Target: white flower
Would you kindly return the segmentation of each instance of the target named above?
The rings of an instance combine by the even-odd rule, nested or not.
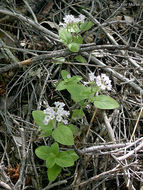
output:
[[[54,119],[55,117],[56,112],[55,111],[53,107],[48,106],[48,108],[47,108],[43,111],[46,116],[45,115],[44,121],[43,121],[46,126],[49,122],[49,121]]]
[[[72,23],[79,23],[79,22],[83,23],[85,18],[85,16],[81,14],[80,14],[78,18],[76,18],[72,15],[67,15],[63,18],[64,22],[65,23],[61,23],[60,21],[59,25],[65,27],[69,24]]]
[[[60,122],[64,122],[62,123],[66,124],[69,122],[66,120],[64,120],[64,118],[69,116],[70,114],[70,112],[63,109],[65,108],[62,108],[66,105],[62,102],[55,102],[54,105],[55,103],[55,107],[51,107],[49,105],[48,108],[47,108],[43,111],[45,115],[45,117],[43,122],[46,126],[48,124],[50,120],[56,119],[56,121]]]
[[[61,115],[57,115],[56,118],[57,121],[60,122],[62,121],[62,116]]]
[[[112,86],[111,84],[111,80],[109,78],[106,74],[101,74],[101,77],[100,75],[96,77],[96,82],[97,86],[99,86],[101,90],[107,90],[105,89],[110,90],[111,90]]]
[[[68,24],[74,22],[75,18],[73,15],[66,15],[63,19],[66,24]]]
[[[66,126],[68,124],[68,120],[63,120],[63,122]]]
[[[51,114],[49,115],[55,115],[55,112],[53,108],[49,106],[47,107],[49,108],[45,108],[47,109],[43,111],[44,113],[45,114],[49,114],[47,115]]]
[[[81,14],[79,16],[80,22],[82,22],[83,23],[85,19],[85,16]]]
[[[46,125],[49,123],[50,119],[48,116],[45,116],[43,123]]]
[[[64,103],[60,102],[56,102],[54,103],[57,108],[62,108],[66,105]]]
[[[90,72],[89,75],[89,79],[90,81],[94,81],[96,78],[93,72]]]

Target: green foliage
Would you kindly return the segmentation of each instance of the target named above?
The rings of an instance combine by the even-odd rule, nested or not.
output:
[[[55,117],[49,121],[47,125],[44,124],[45,114],[43,111],[38,110],[32,112],[33,117],[35,122],[39,126],[44,137],[50,136],[55,142],[50,146],[40,146],[36,148],[35,153],[38,157],[46,162],[47,172],[48,177],[49,181],[54,181],[61,172],[63,167],[69,167],[73,166],[75,161],[78,159],[78,155],[76,154],[74,150],[61,151],[60,148],[61,144],[67,146],[74,146],[74,135],[78,133],[77,127],[71,124],[65,126],[62,122],[57,122]],[[75,121],[84,117],[83,107],[84,109],[87,103],[92,103],[96,108],[103,109],[114,109],[119,107],[118,102],[112,98],[104,95],[100,95],[101,92],[100,87],[96,85],[95,81],[91,81],[87,83],[87,86],[83,84],[81,76],[75,76],[71,77],[69,72],[62,70],[61,72],[62,80],[58,84],[56,90],[60,91],[62,90],[66,90],[70,93],[71,97],[74,102],[78,103],[79,109],[74,109],[72,114],[71,121]],[[87,22],[81,23],[71,23],[65,28],[61,28],[59,31],[59,37],[61,41],[70,51],[74,52],[78,52],[83,41],[81,34],[83,30],[84,32],[88,30],[93,26],[93,22]],[[87,62],[85,58],[78,54],[75,58],[77,62],[85,63]],[[52,61],[58,64],[62,64],[60,63],[66,60],[62,56],[61,58],[57,58]]]
[[[69,124],[67,127],[72,131],[73,135],[77,133],[78,132],[78,128],[74,125],[73,124]]]
[[[118,102],[109,96],[101,95],[97,96],[94,98],[94,103],[95,107],[99,108],[100,109],[114,109],[119,107],[119,106]]]
[[[48,155],[50,152],[50,147],[46,146],[42,146],[38,147],[35,151],[35,153],[40,159],[45,160],[47,159]]]
[[[83,78],[79,76],[78,75],[70,78],[67,78],[68,75],[70,75],[67,71],[63,70],[61,74],[62,74],[62,78],[65,79],[59,83],[56,89],[60,91],[61,90],[67,89],[70,85],[74,85],[78,83],[76,82],[78,82]]]
[[[83,39],[81,35],[80,36],[80,32],[84,32],[89,30],[94,24],[90,21],[90,22],[85,21],[84,23],[69,23],[65,28],[61,28],[59,31],[59,38],[64,45],[68,47],[68,49],[72,52],[78,52],[80,48],[80,44],[84,43],[83,42]]]
[[[78,52],[80,48],[80,45],[77,43],[71,42],[73,43],[71,43],[67,45],[68,49],[72,52]]]
[[[67,27],[68,31],[70,31],[72,33],[78,34],[81,30],[80,29],[77,24],[78,23],[70,23],[70,25],[69,23]]]
[[[35,122],[37,122],[35,123],[41,127],[45,128],[46,125],[44,125],[43,121],[45,117],[45,113],[44,115],[43,111],[38,110],[34,111],[33,110],[32,115],[33,117]]]
[[[110,97],[109,96],[101,95],[96,96],[96,92],[100,92],[100,88],[95,85],[94,82],[88,83],[92,86],[89,87],[84,85],[80,83],[80,80],[83,79],[79,76],[75,76],[68,79],[64,78],[63,78],[64,80],[59,83],[56,89],[59,90],[63,90],[67,89],[67,90],[71,95],[72,100],[76,102],[83,102],[81,101],[86,100],[89,102],[94,103],[95,107],[99,108],[100,109],[114,109],[119,107],[119,105],[117,101]],[[66,73],[66,77],[68,75],[71,75],[66,71],[67,72],[63,71]]]
[[[52,181],[50,182],[54,181],[61,172],[62,168],[59,166],[55,164],[52,168],[48,168],[48,171],[47,172],[49,181]]]
[[[89,87],[87,87],[81,84],[82,83],[77,83],[83,78],[79,76],[74,76],[68,79],[64,78],[64,80],[59,83],[56,89],[60,91],[61,90],[65,90],[66,88],[71,95],[71,98],[74,100],[72,101],[79,102],[83,100],[87,99],[93,96],[95,92],[95,90],[93,88]],[[71,75],[67,72],[66,71],[66,76],[69,75]]]
[[[43,160],[46,160],[46,166],[48,169],[48,177],[49,181],[51,181],[55,180],[58,175],[61,171],[61,168],[64,167],[69,167],[74,165],[74,163],[78,158],[77,154],[72,150],[68,151],[60,152],[59,150],[59,146],[56,142],[52,144],[50,148],[50,146],[41,146],[36,149],[35,152],[38,157]]]
[[[83,42],[83,40],[81,36],[77,35],[73,37],[73,42],[78,44],[82,44]]]
[[[60,29],[59,32],[59,36],[60,40],[64,43],[63,44],[67,45],[71,43],[72,41],[72,35],[70,31],[69,32],[66,28],[64,29]]]
[[[62,144],[65,145],[73,145],[74,143],[73,134],[71,130],[66,126],[60,123],[57,128],[53,131],[52,136],[56,142],[57,140],[57,142]]]
[[[71,124],[67,126],[61,123],[56,124],[56,123],[55,119],[48,121],[50,122],[46,125],[45,126],[43,122],[45,117],[45,115],[43,111],[36,110],[38,111],[33,111],[32,114],[35,121],[40,127],[42,132],[49,131],[49,128],[51,132],[50,134],[56,142],[54,143],[50,146],[40,146],[35,150],[35,154],[41,159],[46,161],[46,166],[48,169],[48,173],[47,171],[49,181],[54,181],[61,171],[62,167],[69,167],[74,165],[74,163],[78,158],[78,157],[74,151],[67,151],[61,152],[59,148],[59,144],[58,143],[65,145],[73,145],[74,143],[73,133],[75,132],[75,128],[74,125]],[[63,71],[62,74],[64,79],[67,79],[67,74],[69,74],[65,71]]]
[[[84,113],[82,109],[75,109],[74,111],[73,109],[72,118],[74,120],[82,119],[84,115]]]
[[[65,71],[67,70],[62,70],[61,73],[61,75],[64,80],[68,79],[68,76],[70,76],[69,72]]]
[[[89,21],[90,22],[85,21],[85,22],[80,24],[80,27],[81,31],[85,31],[84,32],[89,30],[90,29],[91,29],[94,24],[93,22]]]
[[[80,84],[72,84],[74,85],[69,85],[67,88],[68,92],[71,94],[71,98],[74,100],[72,101],[79,102],[88,98],[91,92],[91,88],[89,87],[85,87],[84,85]]]
[[[62,167],[70,167],[74,165],[74,161],[71,155],[69,154],[67,153],[69,152],[63,151],[65,152],[60,152],[57,158],[56,159],[56,164]]]
[[[76,61],[82,63],[86,63],[87,61],[83,56],[79,55],[75,56]]]
[[[45,137],[47,137],[51,135],[52,131],[52,130],[55,126],[56,125],[56,121],[55,120],[51,120],[48,124],[49,125],[45,125],[43,122],[43,121],[45,117],[45,115],[43,111],[37,110],[32,112],[32,117],[33,115],[34,120],[36,123],[40,128],[42,132],[42,135]]]

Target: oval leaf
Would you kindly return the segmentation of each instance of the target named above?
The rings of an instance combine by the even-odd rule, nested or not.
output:
[[[76,43],[72,43],[68,44],[68,47],[71,52],[78,52],[80,48],[80,45]]]
[[[62,167],[69,167],[74,165],[74,161],[71,155],[66,152],[60,152],[58,156],[57,158],[56,156],[56,164]]]
[[[67,150],[66,153],[70,155],[75,162],[79,157],[75,152],[74,150]]]
[[[55,165],[56,155],[55,154],[51,152],[48,156],[46,160],[46,166],[47,168],[51,168]]]
[[[70,32],[66,29],[62,29],[60,30],[59,31],[59,37],[61,40],[65,45],[69,44],[72,40],[72,36],[71,32]]]
[[[44,126],[43,120],[44,122],[45,115],[43,111],[37,110],[32,112],[32,117],[33,115],[34,120],[38,126],[43,127],[47,126],[45,124]]]
[[[47,159],[50,152],[50,147],[48,146],[42,146],[38,147],[35,151],[35,153],[37,156],[38,157],[43,160],[46,160]]]
[[[73,37],[73,42],[78,44],[82,44],[83,42],[83,38],[80,36],[78,35]]]
[[[45,115],[43,111],[39,110],[36,110],[32,112],[32,117],[33,115],[34,120],[36,123],[45,134],[47,133],[50,134],[50,132],[53,128],[55,126],[56,122],[55,120],[51,120],[46,126],[43,121],[44,121]]]
[[[119,106],[118,102],[109,96],[101,95],[97,96],[96,96],[94,100],[94,103],[95,107],[99,108],[100,109],[114,109],[119,107]]]
[[[82,56],[80,55],[78,55],[75,57],[76,61],[77,61],[81,63],[87,63],[86,59]]]
[[[48,169],[48,173],[47,171],[49,181],[51,181],[51,182],[55,180],[61,171],[61,167],[55,164],[53,167]]]
[[[51,147],[51,152],[55,154],[56,155],[58,155],[59,151],[59,147],[58,142],[57,144],[56,142],[52,144]]]
[[[60,124],[53,132],[52,135],[55,140],[56,141],[64,145],[72,145],[74,144],[74,140],[72,132],[68,127],[63,125],[64,124]]]

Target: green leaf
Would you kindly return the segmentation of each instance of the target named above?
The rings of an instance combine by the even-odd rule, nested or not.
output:
[[[52,168],[48,168],[48,173],[47,171],[48,174],[48,178],[50,182],[51,180],[51,182],[55,180],[60,173],[61,171],[61,167],[55,164]]]
[[[61,90],[65,90],[67,86],[65,81],[62,81],[57,85],[56,90],[61,91]]]
[[[69,85],[67,88],[67,89],[71,95],[71,98],[76,102],[82,101],[83,100],[88,99],[91,91],[91,87],[86,87],[82,85],[78,84],[72,84],[74,85]]]
[[[81,36],[77,35],[73,37],[73,42],[78,44],[82,44],[83,42],[83,38]]]
[[[70,155],[75,162],[79,157],[75,152],[74,150],[69,150],[67,151],[66,151],[68,155]]]
[[[56,161],[55,163],[56,159],[56,155],[54,153],[50,152],[48,155],[47,159],[46,160],[46,166],[47,168],[51,168],[55,165]]]
[[[66,126],[62,124],[58,124],[60,125],[53,131],[52,135],[55,141],[56,141],[64,145],[73,145],[74,143],[73,135],[71,130]]]
[[[87,63],[87,61],[83,56],[79,55],[75,56],[76,61],[82,63]]]
[[[35,154],[38,155],[36,156],[43,160],[46,160],[47,159],[50,152],[50,147],[48,146],[40,146],[35,150]]]
[[[32,117],[33,115],[34,120],[39,127],[40,125],[40,129],[46,134],[46,133],[49,134],[50,134],[50,132],[53,128],[55,125],[56,121],[55,120],[51,120],[46,126],[43,121],[44,121],[45,115],[43,111],[37,110],[32,112]]]
[[[94,98],[94,103],[95,107],[99,108],[100,109],[114,109],[119,107],[119,106],[118,102],[109,96],[101,95],[97,96]]]
[[[78,76],[74,76],[68,79],[67,78],[66,84],[69,85],[79,82],[82,78],[83,77],[76,75]]]
[[[83,31],[87,31],[91,28],[93,28],[91,27],[95,24],[94,23],[90,21],[88,22],[86,21],[80,25],[80,29]]]
[[[72,23],[68,25],[68,31],[72,32],[70,33],[74,33],[78,34],[80,31],[80,30],[77,24],[74,24]]]
[[[72,42],[73,43],[70,43],[67,45],[69,50],[72,52],[78,52],[80,48],[80,45],[76,43]]]
[[[54,166],[56,157],[58,156],[59,152],[59,147],[58,142],[57,144],[56,142],[52,144],[50,148],[50,150],[48,156],[46,160],[46,164],[47,168],[50,168]]]
[[[42,129],[42,135],[41,133],[42,137],[49,137],[52,133],[52,129],[48,130],[47,128],[43,129],[42,127],[41,131]]]
[[[69,45],[67,44],[71,43],[72,39],[72,35],[70,31],[69,32],[66,28],[64,29],[60,29],[59,32],[59,37],[62,42],[66,45]]]
[[[65,70],[62,70],[61,73],[62,77],[64,80],[68,79],[68,76],[70,76],[70,73]]]
[[[77,134],[78,130],[78,128],[72,124],[70,124],[67,126],[72,132],[74,134],[72,135]]]
[[[76,85],[76,83],[80,81],[82,78],[83,77],[76,75],[78,76],[74,76],[70,78],[64,79],[64,81],[61,81],[58,85],[56,89],[56,90],[60,90],[58,91],[63,90],[68,88],[68,86],[72,85]]]
[[[60,152],[57,158],[56,159],[56,164],[62,167],[69,167],[74,165],[74,161],[71,155],[67,153],[69,152],[66,151],[64,152]]]
[[[73,109],[72,118],[74,120],[82,119],[84,115],[84,113],[82,109],[75,109],[74,111]]]
[[[44,126],[43,120],[44,122],[45,115],[43,111],[37,110],[32,112],[32,117],[33,115],[34,120],[38,126],[43,127],[47,126],[45,124]]]
[[[57,144],[56,142],[52,144],[51,147],[51,152],[55,154],[56,155],[58,155],[59,151],[59,147],[58,142]]]
[[[52,120],[50,120],[48,124],[41,127],[40,125],[40,128],[42,132],[42,134],[46,137],[48,137],[50,134],[51,136],[52,130],[55,126],[56,124],[56,120],[54,119]],[[45,135],[46,135],[47,136],[45,136]]]

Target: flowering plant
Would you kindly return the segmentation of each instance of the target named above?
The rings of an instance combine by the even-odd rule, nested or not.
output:
[[[119,106],[118,102],[109,96],[103,95],[101,94],[103,90],[111,90],[112,86],[111,84],[111,80],[109,80],[109,78],[106,74],[102,74],[96,77],[91,71],[89,74],[89,82],[83,82],[83,85],[80,81],[82,80],[82,77],[78,76],[74,76],[69,78],[69,74],[67,71],[63,70],[61,73],[63,80],[59,82],[58,87],[57,85],[57,90],[65,90],[65,89],[71,94],[71,98],[76,102],[79,103],[83,101],[93,103],[96,108],[103,109],[114,109],[118,107],[120,107]]]
[[[35,152],[37,156],[41,159],[46,160],[46,166],[48,169],[48,177],[50,181],[54,181],[61,171],[63,167],[68,167],[73,166],[75,161],[78,159],[78,155],[76,154],[74,150],[60,151],[59,144],[71,146],[74,145],[74,138],[73,136],[76,130],[75,126],[71,124],[68,124],[68,119],[70,112],[64,109],[65,104],[61,102],[55,102],[53,108],[48,105],[46,109],[42,111],[38,110],[33,112],[33,117],[35,121],[40,127],[41,130],[44,137],[51,137],[56,141],[50,146],[39,146]],[[89,82],[85,82],[81,83],[82,77],[80,76],[75,76],[71,77],[68,71],[62,70],[61,74],[63,79],[64,80],[60,81],[57,87],[57,90],[67,90],[71,94],[71,98],[76,102],[82,107],[83,103],[87,103],[88,102],[93,103],[96,108],[105,109],[114,109],[120,106],[117,101],[110,97],[105,95],[98,95],[104,90],[111,90],[112,86],[108,76],[104,74],[102,74],[96,77],[93,73],[89,73]],[[83,117],[84,113],[81,109],[74,109],[73,112],[72,119],[79,117]]]
[[[78,157],[74,150],[60,151],[60,145],[74,146],[74,135],[77,130],[76,126],[67,123],[71,120],[81,119],[84,115],[83,108],[85,108],[87,103],[92,103],[96,108],[103,109],[114,109],[119,107],[118,102],[109,96],[101,94],[106,90],[111,91],[112,88],[111,81],[107,75],[102,73],[101,75],[95,76],[93,72],[89,72],[89,81],[87,82],[83,81],[81,76],[73,76],[71,77],[70,73],[65,70],[61,71],[62,80],[58,84],[56,89],[59,91],[66,90],[70,93],[72,100],[80,105],[80,109],[74,109],[70,120],[69,118],[70,112],[64,109],[65,104],[62,102],[55,102],[53,107],[47,106],[45,110],[41,111],[42,110],[33,111],[32,113],[34,120],[39,127],[42,133],[43,137],[48,137],[55,141],[51,146],[39,146],[35,151],[36,155],[41,159],[46,161],[46,166],[48,169],[48,178],[50,181],[54,181],[61,171],[63,167],[68,167],[73,166]],[[85,22],[85,16],[81,15],[77,18],[72,15],[67,15],[63,18],[64,22],[59,25],[63,27],[59,31],[59,37],[63,43],[65,45],[73,52],[78,52],[80,45],[83,41],[81,36],[81,32],[89,30],[93,26],[92,22]],[[86,62],[85,58],[77,54],[76,60],[80,62]],[[55,59],[55,63],[61,62],[65,58]]]
[[[69,111],[64,110],[64,108],[65,104],[61,102],[55,102],[55,107],[46,106],[48,107],[45,110],[41,111],[40,110],[34,111],[33,110],[32,114],[35,121],[40,127],[41,130],[44,137],[48,137],[52,136],[52,138],[56,141],[50,146],[39,146],[35,151],[36,155],[41,159],[46,161],[46,166],[48,169],[48,178],[50,181],[54,181],[61,171],[63,167],[68,167],[73,166],[75,161],[78,159],[78,155],[73,151],[75,150],[60,151],[59,144],[71,146],[74,145],[74,140],[73,135],[76,129],[74,125],[68,124],[68,120],[64,118],[66,118],[70,115]]]
[[[63,44],[68,47],[69,50],[73,52],[78,52],[81,44],[83,43],[83,40],[80,33],[89,30],[93,25],[93,24],[90,20],[89,22],[85,21],[85,16],[80,14],[78,18],[76,18],[72,15],[67,15],[63,18],[64,22],[65,23],[59,23],[59,24],[61,27],[59,31],[59,37]]]

